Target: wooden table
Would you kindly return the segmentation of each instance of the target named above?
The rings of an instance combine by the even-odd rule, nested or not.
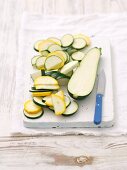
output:
[[[127,169],[127,136],[111,137],[98,137],[88,136],[88,137],[80,135],[78,136],[62,136],[42,137],[40,136],[36,137],[32,136],[28,137],[29,136],[9,137],[10,119],[10,114],[12,107],[15,88],[15,74],[16,66],[18,55],[18,32],[20,25],[20,21],[23,11],[33,12],[52,15],[55,14],[61,15],[78,14],[105,13],[119,12],[121,13],[127,11],[127,1],[125,0],[65,0],[1,0],[0,3],[0,121],[0,170],[14,170],[21,169],[30,170],[37,169],[46,170],[50,169],[59,170],[66,169],[73,170],[77,169],[90,170],[90,169],[95,170],[120,170]]]

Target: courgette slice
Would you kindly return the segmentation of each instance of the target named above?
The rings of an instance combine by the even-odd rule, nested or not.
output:
[[[70,77],[66,75],[61,73],[58,71],[45,71],[45,75],[48,76],[50,76],[58,80],[58,79],[65,78],[69,79]]]
[[[71,103],[71,101],[69,97],[65,95],[65,101],[66,109]],[[53,111],[54,111],[54,107],[52,106],[50,106],[49,109]]]
[[[48,40],[50,40],[54,41],[57,45],[61,46],[61,42],[58,38],[54,37],[49,37]]]
[[[34,80],[34,84],[35,86],[38,85],[58,85],[58,84],[57,80],[50,76],[41,76],[39,77]]]
[[[60,46],[56,44],[53,44],[49,46],[48,51],[50,52],[59,51],[57,50],[62,50],[61,46]]]
[[[33,102],[37,105],[43,107],[47,107],[45,103],[46,102],[41,101],[43,100],[43,97],[33,97]]]
[[[33,81],[37,78],[41,76],[41,71],[36,71],[38,72],[35,72],[30,75]]]
[[[43,100],[47,106],[51,107],[52,106],[53,106],[52,98],[51,95],[49,96],[47,96],[43,98]]]
[[[66,116],[71,116],[77,112],[79,106],[78,106],[77,102],[73,101],[72,101],[70,105],[66,108],[66,111],[61,115]]]
[[[79,66],[79,65],[78,61],[72,61],[64,65],[60,71],[62,73],[66,75],[67,74],[72,71],[72,70],[78,66]]]
[[[39,44],[43,42],[43,40],[39,40],[35,42],[34,46],[34,50],[38,52],[39,52]]]
[[[71,34],[67,34],[65,35],[61,38],[61,42],[63,47],[68,47],[69,46],[73,43],[74,39],[72,35]]]
[[[37,85],[34,87],[38,90],[41,90],[39,89],[44,90],[49,90],[47,91],[52,90],[58,90],[60,88],[59,85]]]
[[[85,48],[87,44],[86,45],[86,41],[82,38],[75,38],[73,43],[72,46],[73,48],[77,49],[81,49]]]
[[[71,56],[73,60],[80,61],[84,58],[85,55],[86,54],[80,51],[76,51],[78,52],[73,53]]]
[[[32,66],[36,66],[36,60],[41,56],[37,55],[39,56],[34,56],[31,60],[31,62]]]
[[[42,91],[44,92],[32,92],[32,96],[37,97],[47,96],[51,95],[52,92],[50,91],[44,91],[46,92]]]
[[[63,51],[57,50],[56,53],[58,53],[62,55],[64,59],[65,64],[66,63],[68,59],[68,58],[67,54]]]
[[[46,57],[40,57],[38,58],[37,58],[36,62],[35,66],[36,64],[36,68],[40,70],[45,69],[44,66],[46,59]]]
[[[70,56],[75,52],[77,52],[77,49],[75,49],[71,47],[67,49],[68,56],[69,54]]]
[[[23,111],[25,116],[30,119],[35,119],[39,118],[43,115],[44,111],[43,108],[42,110],[36,113],[32,114],[26,112],[25,110]]]
[[[64,62],[61,58],[61,57],[57,55],[53,55],[49,57],[48,57],[45,62],[45,69],[48,70],[53,70],[61,68],[64,64]]]
[[[56,115],[60,115],[64,113],[66,108],[65,101],[59,96],[55,94],[52,94],[52,99],[54,110]]]
[[[40,51],[41,56],[43,57],[47,57],[49,53],[47,50],[43,50],[45,51]]]
[[[39,52],[43,51],[48,50],[49,46],[53,44],[55,44],[55,42],[51,40],[44,40],[38,44],[38,48]]]
[[[90,49],[81,62],[80,65],[77,69],[73,74],[69,81],[68,86],[68,91],[71,96],[72,97],[77,99],[81,99],[85,97],[90,94],[93,89],[96,77],[97,70],[99,61],[101,54],[101,49],[96,47],[91,49]]]
[[[90,37],[87,36],[83,34],[76,34],[75,36],[74,34],[74,38],[83,38],[86,42],[86,43],[88,47],[91,43]]]
[[[32,100],[27,100],[24,104],[24,109],[27,113],[31,114],[35,114],[43,110],[42,109],[42,108],[34,103]]]

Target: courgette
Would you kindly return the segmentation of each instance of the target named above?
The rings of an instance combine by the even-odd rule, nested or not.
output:
[[[75,38],[73,43],[72,46],[74,48],[80,50],[78,49],[83,49],[86,45],[86,41],[82,38]]]
[[[96,47],[88,51],[88,52],[85,56],[81,62],[79,67],[77,69],[73,74],[69,81],[68,86],[68,91],[71,96],[72,97],[76,99],[80,99],[84,97],[85,97],[90,94],[93,89],[96,77],[98,65],[101,54],[101,49]]]
[[[39,118],[43,115],[44,111],[45,110],[41,109],[43,110],[36,113],[32,114],[26,112],[25,110],[23,111],[25,116],[30,119],[35,119]]]
[[[66,108],[66,111],[61,115],[66,116],[71,116],[76,113],[78,109],[78,105],[77,102],[73,101],[72,101],[70,105]]]
[[[69,73],[75,68],[79,65],[78,61],[72,61],[64,65],[60,71],[61,73],[65,74],[65,75]]]
[[[47,107],[45,103],[46,102],[41,101],[43,100],[43,97],[33,97],[33,102],[37,105],[43,107]]]
[[[68,47],[69,46],[73,43],[74,39],[72,35],[71,34],[67,34],[65,35],[61,38],[61,42],[63,47]]]
[[[73,60],[80,61],[84,58],[85,55],[86,54],[80,51],[76,51],[78,52],[73,53],[71,56]]]

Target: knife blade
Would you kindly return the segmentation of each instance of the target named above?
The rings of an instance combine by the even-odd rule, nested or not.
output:
[[[99,75],[98,78],[98,83],[97,87],[96,100],[95,110],[94,119],[94,124],[98,125],[99,124],[101,123],[102,119],[102,103],[104,102],[102,102],[105,91],[106,79],[105,73],[104,70],[102,70]]]

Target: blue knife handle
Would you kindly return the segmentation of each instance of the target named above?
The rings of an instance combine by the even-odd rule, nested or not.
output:
[[[101,123],[102,117],[102,99],[103,95],[101,94],[97,94],[96,97],[96,103],[95,110],[94,119],[94,123],[97,125]]]

